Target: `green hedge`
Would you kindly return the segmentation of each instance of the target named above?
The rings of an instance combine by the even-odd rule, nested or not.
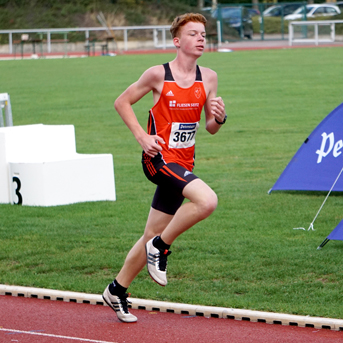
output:
[[[31,1],[19,0],[0,0],[0,29],[4,30],[13,29],[67,28],[74,27],[96,27],[101,26],[97,19],[97,15],[101,10],[104,14],[110,26],[153,25],[164,25],[169,24],[178,14],[192,11],[196,11],[194,7],[190,7],[187,3],[176,1],[172,3],[167,0],[136,1],[132,0],[80,0],[72,2],[68,1],[36,0]],[[74,42],[84,40],[84,33],[70,33],[68,36],[69,41]],[[0,44],[8,44],[8,35],[0,35]],[[14,40],[20,39],[20,34],[13,36]],[[102,33],[98,33],[96,38],[101,39]]]
[[[179,14],[190,11],[196,11],[196,8],[190,6],[190,1],[183,1],[153,0],[148,1],[122,0],[80,0],[72,2],[64,0],[59,1],[51,0],[0,0],[0,29],[7,29],[57,28],[80,27],[87,27],[101,26],[95,17],[100,11],[104,12],[106,17],[111,19],[110,22],[111,26],[132,25],[169,24],[174,17]],[[288,21],[283,21],[277,17],[264,17],[264,34],[273,34],[288,33]],[[260,33],[261,28],[259,15],[253,18],[253,28],[255,35]],[[69,41],[78,41],[84,39],[83,35],[75,33],[68,36]],[[316,20],[343,19],[343,14],[338,16],[330,17],[316,18]],[[216,29],[216,23],[209,20],[208,31],[214,32]],[[343,24],[336,24],[336,34],[343,34]],[[0,44],[4,44],[8,43],[8,35],[0,35]],[[230,35],[237,33],[233,29]]]
[[[100,26],[96,16],[101,10],[106,17],[117,18],[123,18],[120,25],[136,25],[165,24],[170,23],[173,18],[179,14],[196,10],[185,2],[173,1],[172,3],[167,0],[141,1],[129,0],[87,0],[69,1],[37,0],[33,1],[23,0],[0,0],[0,29],[23,29],[46,28],[85,27]]]

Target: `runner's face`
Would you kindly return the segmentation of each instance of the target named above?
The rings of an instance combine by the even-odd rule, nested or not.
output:
[[[201,56],[204,51],[206,42],[206,34],[204,25],[202,23],[194,22],[189,22],[182,27],[181,26],[179,37],[176,37],[178,46],[184,51],[189,53],[193,53],[199,56]]]

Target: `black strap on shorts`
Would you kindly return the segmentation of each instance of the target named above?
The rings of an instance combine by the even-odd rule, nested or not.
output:
[[[165,76],[164,80],[167,81],[175,81],[171,72],[170,65],[169,67],[169,63],[164,63],[166,64],[163,64],[165,71]],[[196,67],[196,76],[195,81],[202,81],[202,77],[200,69],[198,65]]]

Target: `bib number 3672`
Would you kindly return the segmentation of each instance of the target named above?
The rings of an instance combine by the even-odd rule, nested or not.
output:
[[[181,123],[173,122],[172,125],[169,142],[169,148],[187,148],[192,147],[195,143],[195,138],[197,131],[199,127],[199,123],[198,122],[194,123]]]

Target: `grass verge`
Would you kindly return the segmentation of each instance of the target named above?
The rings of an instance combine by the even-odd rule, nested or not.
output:
[[[133,297],[197,304],[280,312],[305,315],[343,318],[342,302],[341,265],[343,242],[333,240],[319,252],[315,249],[342,219],[342,197],[338,194],[331,195],[315,224],[316,231],[292,230],[300,226],[308,227],[326,194],[305,192],[283,192],[267,193],[301,144],[324,117],[342,102],[341,82],[337,75],[342,75],[341,48],[279,50],[204,54],[199,64],[215,69],[219,77],[219,95],[224,98],[229,118],[218,135],[211,136],[205,132],[203,121],[197,139],[197,156],[195,172],[217,192],[220,204],[214,214],[184,234],[173,244],[168,273],[169,283],[165,289],[153,283],[145,270],[139,275],[130,288]],[[142,173],[140,162],[140,148],[113,108],[113,100],[148,67],[171,60],[175,55],[154,55],[103,57],[79,59],[2,61],[0,65],[1,91],[11,95],[14,125],[39,124],[75,124],[78,153],[112,153],[114,160],[117,196],[117,202],[97,202],[45,208],[0,204],[0,283],[95,293],[100,293],[119,270],[128,251],[143,231],[154,189]],[[148,94],[135,108],[137,116],[145,128],[152,97]]]

